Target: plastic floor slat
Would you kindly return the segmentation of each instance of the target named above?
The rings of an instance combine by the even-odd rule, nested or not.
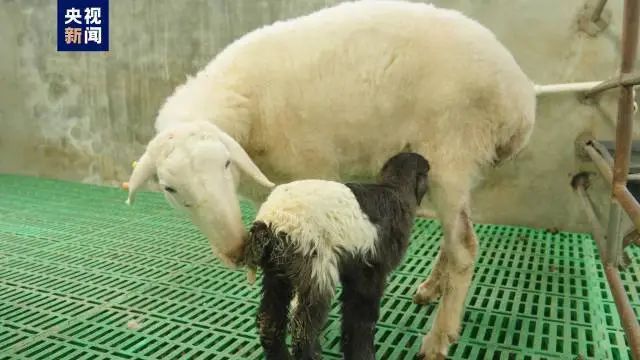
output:
[[[0,175],[0,359],[259,359],[263,358],[254,319],[260,298],[259,283],[250,287],[244,272],[227,270],[212,257],[207,241],[184,216],[170,208],[160,193],[142,192],[132,208],[123,204],[127,194],[119,189],[30,177]],[[587,234],[555,233],[539,229],[482,224],[475,227],[480,243],[475,274],[468,294],[460,339],[450,350],[449,359],[631,359],[593,239]],[[410,249],[401,266],[390,276],[382,304],[376,334],[377,355],[381,359],[412,359],[420,347],[422,337],[433,321],[437,305],[417,306],[411,300],[415,288],[429,273],[438,250],[441,228],[436,221],[416,220]],[[340,306],[335,301],[322,337],[325,359],[340,359]],[[621,275],[636,313],[640,313],[640,251],[631,248],[633,264]],[[249,224],[256,211],[244,201],[241,205],[245,224]]]

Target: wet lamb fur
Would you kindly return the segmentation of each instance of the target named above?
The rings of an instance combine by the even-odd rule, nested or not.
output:
[[[377,229],[377,240],[373,250],[363,255],[341,250],[335,252],[343,291],[340,299],[342,303],[342,333],[341,344],[345,359],[375,359],[374,335],[380,304],[388,274],[399,265],[407,249],[416,211],[427,189],[428,160],[415,153],[401,153],[387,160],[380,173],[376,184],[349,183],[345,184],[354,195],[362,212]],[[313,263],[309,257],[300,253],[289,235],[283,232],[275,233],[272,225],[257,220],[251,228],[245,254],[245,261],[249,268],[259,266],[263,269],[263,294],[257,318],[261,342],[267,359],[287,359],[292,358],[285,343],[289,312],[293,311],[291,323],[293,359],[317,359],[321,357],[321,348],[318,338],[326,321],[334,291],[327,291],[313,283],[312,272]],[[291,299],[297,294],[298,305],[290,310]]]

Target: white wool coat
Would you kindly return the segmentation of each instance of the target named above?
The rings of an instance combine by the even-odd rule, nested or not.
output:
[[[339,281],[338,257],[343,251],[351,254],[374,255],[378,235],[376,227],[361,210],[360,206],[355,196],[347,186],[338,182],[318,180],[301,180],[278,186],[272,191],[257,213],[256,221],[261,221],[270,226],[274,233],[283,232],[289,235],[298,252],[314,262],[312,276],[322,291],[332,292]]]
[[[431,161],[433,185],[455,182],[460,172],[466,178],[476,167],[509,157],[519,151],[526,143],[532,130],[535,114],[535,94],[533,84],[522,71],[512,56],[484,26],[456,11],[441,9],[425,4],[400,1],[359,1],[345,3],[305,16],[263,27],[242,37],[227,47],[199,73],[168,98],[158,115],[155,128],[160,131],[180,122],[204,120],[212,122],[239,142],[266,176],[277,184],[304,178],[320,178],[340,181],[370,179],[388,157],[403,149],[419,152]],[[240,193],[251,197],[257,186],[251,181],[240,182]]]

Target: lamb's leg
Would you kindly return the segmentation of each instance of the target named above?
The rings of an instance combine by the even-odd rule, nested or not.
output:
[[[319,337],[326,322],[331,300],[331,294],[325,294],[317,292],[308,292],[298,288],[298,300],[297,305],[293,314],[292,324],[292,351],[294,359],[306,360],[321,359],[321,346],[319,341]]]
[[[265,353],[265,359],[283,360],[290,359],[290,355],[286,345],[286,340],[287,322],[289,305],[293,295],[292,286],[290,280],[279,274],[273,272],[265,271],[263,279],[263,295],[257,317],[260,335],[260,341]]]
[[[355,359],[361,360],[368,359],[375,359],[375,353],[374,338],[376,325],[379,315],[380,302],[384,292],[385,276],[374,269],[361,269],[346,269],[341,277],[343,288],[341,297],[342,303],[342,334],[341,341],[342,351],[346,360]]]
[[[456,341],[458,334],[466,297],[473,274],[474,262],[477,251],[477,242],[469,216],[469,189],[464,187],[449,186],[438,191],[437,200],[443,228],[444,237],[441,252],[444,256],[439,259],[440,266],[439,285],[443,298],[438,307],[435,320],[431,329],[424,338],[420,352],[427,360],[442,358],[446,356],[450,344]]]

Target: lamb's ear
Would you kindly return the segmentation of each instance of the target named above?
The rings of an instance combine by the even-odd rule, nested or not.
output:
[[[155,173],[156,169],[155,162],[152,158],[147,151],[142,156],[137,162],[134,168],[128,184],[129,188],[129,192],[128,197],[126,203],[130,205],[134,202],[137,189],[142,185]]]
[[[251,177],[260,184],[268,188],[271,188],[275,186],[260,170],[245,151],[234,139],[224,132],[220,131],[219,136],[220,140],[227,148],[234,163],[245,173]]]
[[[419,205],[420,205],[423,198],[426,192],[428,187],[427,182],[427,178],[426,174],[422,173],[417,173],[416,176],[415,190],[415,194],[418,206]]]

